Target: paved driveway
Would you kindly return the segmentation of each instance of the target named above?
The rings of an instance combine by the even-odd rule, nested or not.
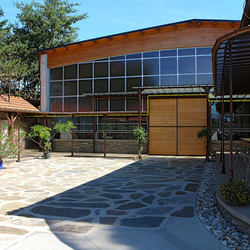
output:
[[[2,249],[15,243],[10,249],[41,249],[47,249],[93,249],[151,249],[159,244],[156,249],[217,249],[213,244],[220,247],[218,243],[209,235],[201,241],[204,232],[195,243],[190,235],[192,227],[199,234],[205,230],[195,216],[195,202],[196,192],[204,166],[204,159],[195,157],[148,157],[140,162],[122,158],[76,158],[55,156],[51,160],[35,159],[12,164],[0,172],[0,204],[1,208],[0,227],[0,240]],[[171,248],[165,248],[167,244]]]

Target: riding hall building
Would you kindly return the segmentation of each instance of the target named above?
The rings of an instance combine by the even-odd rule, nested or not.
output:
[[[144,153],[171,155],[206,155],[206,139],[198,140],[197,132],[211,125],[211,116],[218,109],[211,107],[209,97],[213,88],[212,59],[212,48],[218,38],[239,28],[241,21],[221,20],[193,20],[185,21],[133,31],[79,42],[45,50],[39,52],[41,79],[41,111],[46,115],[47,119],[63,122],[72,119],[77,128],[71,133],[62,133],[57,135],[53,145],[55,151],[94,152],[103,152],[136,153],[136,147],[132,139],[133,128],[139,123],[148,133],[148,144],[144,146]]]

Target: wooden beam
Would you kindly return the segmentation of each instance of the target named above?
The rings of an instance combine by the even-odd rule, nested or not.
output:
[[[18,115],[18,158],[17,162],[20,162],[20,158],[21,146],[21,141],[20,126],[20,118],[21,114],[19,112]]]

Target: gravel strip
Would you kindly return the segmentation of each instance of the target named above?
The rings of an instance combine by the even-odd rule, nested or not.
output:
[[[202,181],[200,183],[198,190],[196,202],[196,211],[197,215],[202,223],[209,232],[211,234],[225,245],[234,250],[250,250],[250,240],[249,236],[237,230],[236,227],[223,218],[218,206],[216,195],[216,163],[206,163],[205,168],[203,175]]]

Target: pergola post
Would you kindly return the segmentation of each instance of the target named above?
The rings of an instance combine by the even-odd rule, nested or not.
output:
[[[96,116],[93,116],[93,153],[95,153],[96,143]],[[93,98],[93,102],[92,103],[93,107],[94,108],[92,109],[94,113],[96,110],[96,103],[95,98]]]
[[[74,152],[73,154],[74,148],[74,139],[73,141],[74,134],[74,130],[72,126],[72,140],[71,151],[71,155],[73,158]],[[73,122],[74,115],[71,115],[72,120],[72,124]]]
[[[13,131],[13,124],[14,122],[13,113],[10,113],[10,131]]]
[[[105,114],[103,115],[104,119],[104,158],[106,158],[106,116],[108,115]]]
[[[139,127],[141,127],[141,108],[142,104],[141,106],[142,102],[141,93],[141,89],[138,89],[138,96],[139,108],[138,106],[139,112],[138,111],[139,115]]]
[[[21,145],[21,141],[20,126],[20,120],[21,116],[20,118],[21,114],[19,112],[18,114],[18,158],[17,162],[18,162],[22,161],[20,159]]]
[[[225,161],[224,144],[224,139],[225,141],[224,134],[224,79],[222,79],[222,94],[221,111],[221,174],[225,174]]]
[[[233,87],[232,70],[232,46],[233,40],[230,40],[229,43],[229,78],[230,102],[230,164],[229,175],[229,179],[233,179],[233,102],[232,98],[233,92]]]

